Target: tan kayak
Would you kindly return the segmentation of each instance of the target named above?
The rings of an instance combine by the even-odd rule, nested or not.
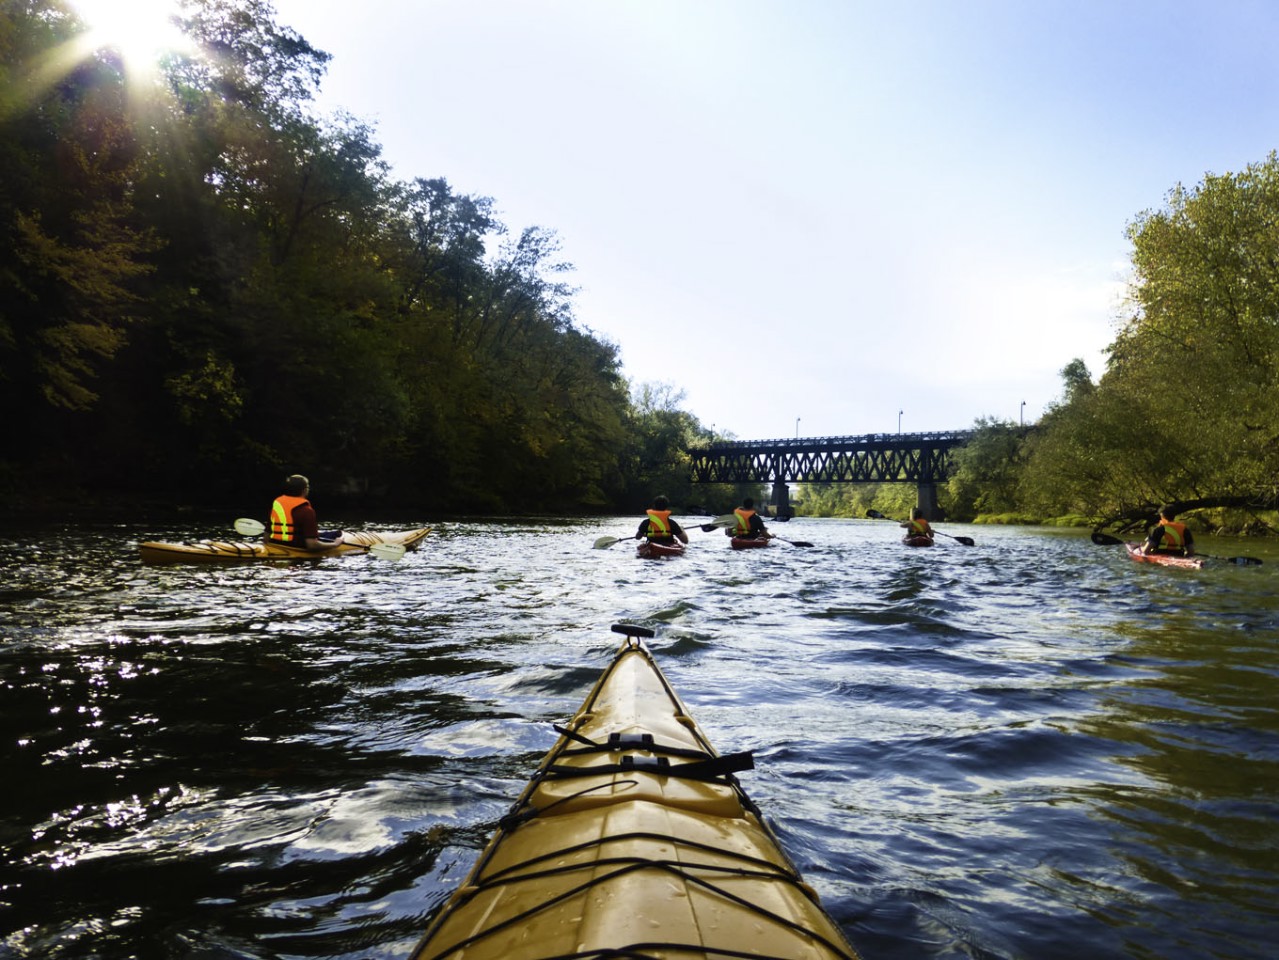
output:
[[[416,960],[540,960],[555,958],[642,958],[646,960],[759,957],[817,960],[857,958],[855,951],[803,881],[733,774],[753,765],[749,754],[718,755],[687,711],[638,637],[653,635],[645,628],[617,625],[628,638],[498,829],[469,876],[443,907],[412,956]]]
[[[230,563],[260,561],[300,561],[355,554],[372,553],[387,559],[395,559],[406,550],[414,549],[432,528],[427,527],[405,531],[377,533],[373,532],[344,532],[340,543],[328,550],[312,551],[258,540],[226,541],[205,540],[183,543],[145,542],[139,545],[142,562],[152,564],[197,563]]]

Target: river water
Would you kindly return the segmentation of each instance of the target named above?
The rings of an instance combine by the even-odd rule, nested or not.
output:
[[[815,545],[732,552],[722,534],[696,531],[687,557],[641,562],[629,541],[594,551],[596,537],[630,535],[639,519],[439,524],[418,551],[397,562],[361,556],[288,566],[150,567],[138,562],[136,542],[235,536],[200,523],[49,528],[0,534],[0,760],[5,780],[0,827],[0,958],[255,960],[401,958],[469,867],[496,824],[622,640],[608,628],[622,619],[654,628],[657,661],[720,752],[754,750],[757,767],[739,778],[864,958],[1274,958],[1279,948],[1279,549],[1267,543],[1208,540],[1205,550],[1262,557],[1266,565],[1182,571],[1132,564],[1118,547],[1096,547],[1082,533],[1033,528],[944,528],[977,541],[909,551],[888,522],[798,519],[773,531]]]

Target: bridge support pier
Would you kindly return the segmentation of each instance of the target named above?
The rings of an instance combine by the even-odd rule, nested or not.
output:
[[[790,503],[788,486],[784,481],[778,480],[773,483],[771,498],[775,516],[779,519],[790,519],[793,515],[793,510]]]
[[[938,519],[938,505],[936,484],[932,483],[920,483],[917,488],[917,507],[923,511],[924,518],[930,521]]]

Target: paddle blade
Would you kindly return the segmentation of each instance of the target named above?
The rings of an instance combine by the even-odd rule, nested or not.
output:
[[[256,520],[248,518],[239,518],[234,523],[235,530],[242,535],[247,536],[261,536],[265,531],[265,525]]]
[[[1094,531],[1091,536],[1092,542],[1097,545],[1107,546],[1120,545],[1123,541],[1115,537],[1102,533],[1098,531]]]
[[[961,544],[967,546],[975,546],[975,541],[971,538],[964,536],[957,536],[953,538]]]
[[[621,538],[604,536],[597,539],[593,545],[593,549],[605,549],[620,541]]]
[[[788,543],[796,547],[806,548],[813,547],[815,544],[811,542],[803,541],[784,540],[783,542]]]
[[[888,519],[885,515],[874,509],[868,509],[865,516],[870,519]]]
[[[404,555],[406,551],[406,547],[402,544],[392,543],[376,543],[368,547],[368,552],[375,557],[380,559],[394,561],[400,560]]]
[[[1258,558],[1247,556],[1238,556],[1234,557],[1220,558],[1229,563],[1237,565],[1262,565],[1263,561]]]
[[[714,521],[700,525],[700,529],[705,532],[710,532],[714,530],[727,527],[735,524],[735,518],[719,518]]]

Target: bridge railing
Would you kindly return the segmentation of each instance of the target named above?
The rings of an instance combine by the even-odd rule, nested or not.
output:
[[[787,438],[745,441],[735,440],[717,440],[696,450],[719,449],[748,449],[814,447],[819,446],[897,446],[904,445],[915,446],[941,444],[964,444],[972,437],[972,430],[951,430],[910,433],[884,433],[850,436]]]

